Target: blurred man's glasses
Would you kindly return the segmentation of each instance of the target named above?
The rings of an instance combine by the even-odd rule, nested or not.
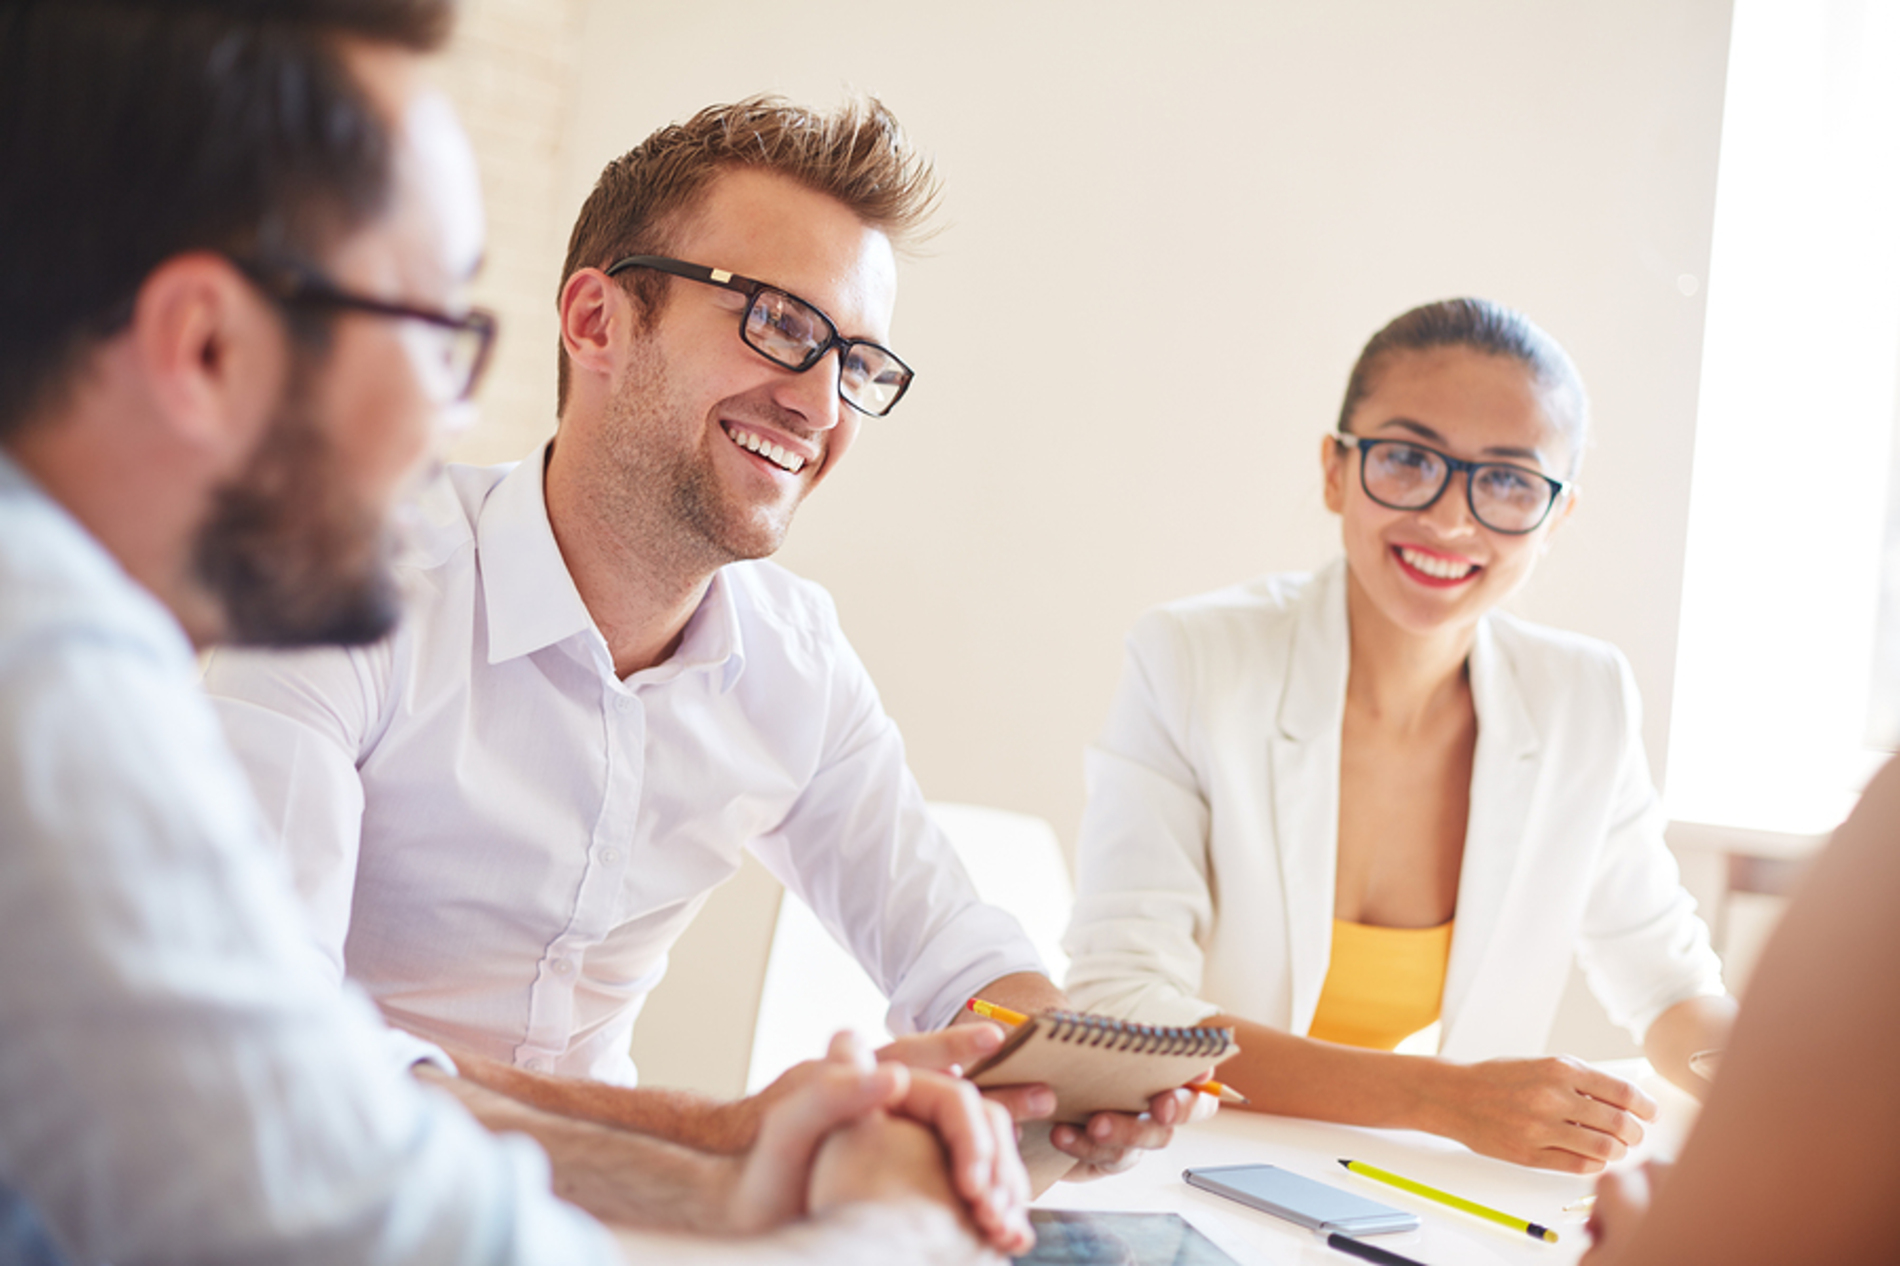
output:
[[[487,310],[477,308],[460,315],[363,296],[342,289],[313,272],[291,266],[276,266],[235,258],[232,262],[268,295],[286,306],[352,311],[422,324],[439,335],[441,396],[446,401],[464,402],[473,394],[488,363],[497,329],[497,317]]]
[[[1331,436],[1338,445],[1359,451],[1362,488],[1373,501],[1396,510],[1424,510],[1437,502],[1456,471],[1466,472],[1467,503],[1475,520],[1488,529],[1507,534],[1524,534],[1538,527],[1570,484],[1529,468],[1502,462],[1468,462],[1408,440],[1363,438],[1345,433]]]
[[[751,278],[666,257],[637,255],[621,259],[605,270],[610,277],[631,268],[646,268],[744,294],[750,299],[741,317],[740,336],[746,345],[770,361],[798,373],[812,368],[835,346],[841,349],[838,394],[848,405],[870,416],[885,416],[903,396],[915,374],[890,350],[872,342],[841,337],[834,323],[817,307],[787,292]]]

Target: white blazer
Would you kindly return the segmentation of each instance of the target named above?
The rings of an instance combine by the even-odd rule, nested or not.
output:
[[[1100,741],[1087,753],[1088,797],[1078,848],[1077,901],[1065,945],[1073,961],[1066,988],[1077,1005],[1149,1023],[1192,1024],[1219,1010],[1299,1034],[1307,1033],[1328,970],[1334,902],[1342,725],[1349,655],[1344,561],[1315,575],[1273,576],[1150,611],[1129,635],[1125,675]],[[1468,665],[1478,722],[1467,831],[1442,1011],[1441,1053],[1457,1060],[1543,1053],[1573,953],[1610,1016],[1640,1041],[1652,1020],[1679,1000],[1723,992],[1718,961],[1663,840],[1664,817],[1640,740],[1640,705],[1630,669],[1613,646],[1493,613],[1480,622]]]

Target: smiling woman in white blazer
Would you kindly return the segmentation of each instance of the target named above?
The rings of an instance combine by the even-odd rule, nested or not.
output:
[[[1573,365],[1551,338],[1518,314],[1480,300],[1451,300],[1405,313],[1367,344],[1323,453],[1328,507],[1341,514],[1346,557],[1316,575],[1274,576],[1151,611],[1130,634],[1125,677],[1100,740],[1088,753],[1089,799],[1080,839],[1068,990],[1078,1005],[1156,1024],[1232,1023],[1243,1048],[1219,1073],[1263,1111],[1436,1132],[1516,1162],[1587,1173],[1624,1154],[1655,1107],[1637,1087],[1570,1059],[1541,1058],[1573,955],[1613,1019],[1631,1031],[1666,1077],[1699,1091],[1688,1055],[1722,1045],[1733,1014],[1707,935],[1662,840],[1663,817],[1640,739],[1640,704],[1627,663],[1606,643],[1521,622],[1494,609],[1527,578],[1555,528],[1571,511],[1588,407]],[[1388,1038],[1311,1039],[1316,1014],[1381,1013],[1386,982],[1365,979],[1386,961],[1364,938],[1410,962],[1433,956],[1419,1021],[1442,1024],[1438,1056],[1394,1055]]]

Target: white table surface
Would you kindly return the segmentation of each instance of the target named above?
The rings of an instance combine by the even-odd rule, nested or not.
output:
[[[1476,1155],[1457,1143],[1418,1132],[1366,1129],[1229,1109],[1206,1122],[1178,1130],[1170,1148],[1149,1154],[1127,1173],[1089,1183],[1057,1183],[1036,1202],[1041,1207],[1106,1211],[1179,1213],[1244,1266],[1298,1262],[1304,1266],[1341,1266],[1358,1260],[1326,1247],[1316,1236],[1292,1224],[1188,1185],[1179,1177],[1185,1167],[1267,1162],[1419,1214],[1422,1226],[1413,1232],[1367,1237],[1367,1241],[1433,1266],[1492,1266],[1501,1262],[1571,1266],[1587,1248],[1583,1215],[1562,1210],[1592,1192],[1595,1178],[1530,1169]],[[1599,1066],[1640,1084],[1661,1106],[1659,1118],[1626,1164],[1654,1155],[1674,1156],[1693,1121],[1697,1103],[1654,1074],[1644,1060],[1608,1061]],[[1560,1241],[1552,1245],[1345,1171],[1337,1158],[1361,1160],[1556,1230]]]

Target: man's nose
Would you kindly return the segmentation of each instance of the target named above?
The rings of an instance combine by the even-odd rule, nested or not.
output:
[[[839,395],[839,386],[843,349],[833,346],[813,365],[800,372],[787,371],[781,378],[774,393],[775,402],[799,414],[807,426],[816,431],[827,431],[837,426],[841,419],[841,410],[847,407]]]

